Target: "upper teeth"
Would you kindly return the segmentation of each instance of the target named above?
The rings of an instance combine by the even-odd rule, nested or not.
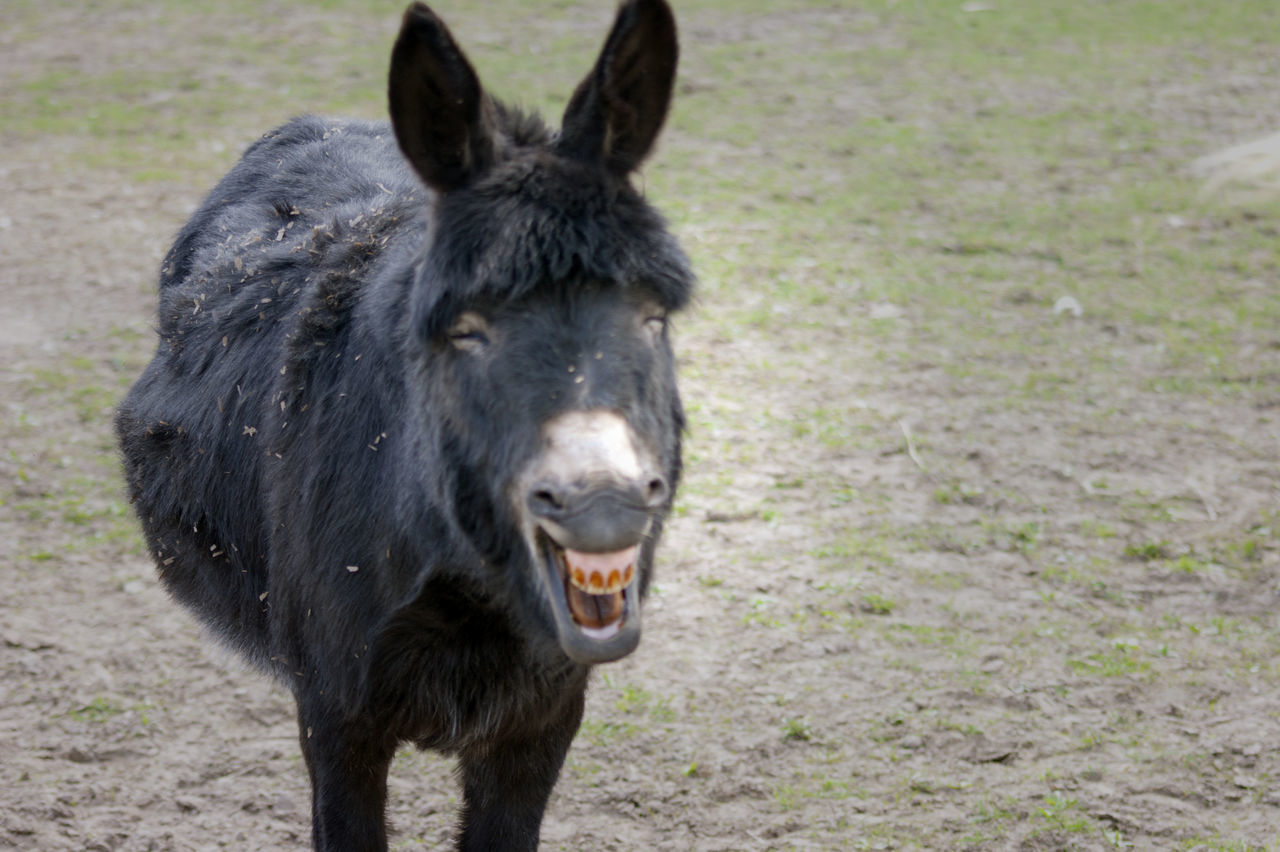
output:
[[[630,584],[634,578],[634,564],[628,564],[622,573],[616,570],[610,570],[606,576],[599,571],[593,570],[588,572],[578,567],[573,567],[569,573],[571,582],[576,588],[594,595],[611,594],[619,592]]]

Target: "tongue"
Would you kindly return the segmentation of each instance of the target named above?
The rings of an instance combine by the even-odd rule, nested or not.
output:
[[[614,624],[622,617],[624,603],[622,592],[602,595],[593,595],[569,585],[566,598],[568,606],[575,621],[582,627],[598,629]]]
[[[566,549],[564,553],[566,568],[566,598],[571,613],[575,621],[584,628],[598,629],[613,625],[622,618],[624,606],[623,588],[633,579],[638,545],[620,551],[609,553],[588,553]]]

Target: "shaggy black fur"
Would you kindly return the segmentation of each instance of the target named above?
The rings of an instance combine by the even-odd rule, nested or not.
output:
[[[648,338],[643,330],[687,304],[693,281],[686,259],[627,176],[646,156],[665,118],[676,64],[675,22],[663,0],[632,0],[623,6],[596,66],[573,96],[560,133],[489,98],[443,24],[421,3],[409,8],[391,60],[391,124],[300,118],[260,139],[216,187],[181,232],[161,267],[158,353],[120,408],[116,419],[130,492],[164,583],[218,636],[287,683],[297,697],[301,743],[312,781],[314,846],[326,850],[386,849],[385,772],[402,740],[459,755],[464,797],[459,849],[535,849],[544,806],[580,720],[589,667],[570,658],[558,642],[542,572],[522,530],[515,480],[541,449],[541,426],[566,410],[616,411],[657,461],[672,493],[679,478],[683,420],[666,329]],[[640,549],[640,589],[646,588],[669,493]],[[455,325],[465,313],[483,317],[483,330]]]

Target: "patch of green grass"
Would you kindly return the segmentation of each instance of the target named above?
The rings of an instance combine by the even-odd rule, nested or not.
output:
[[[37,543],[32,549],[33,562],[49,561],[60,550],[83,552],[105,549],[141,553],[142,545],[134,518],[124,502],[117,451],[110,426],[117,402],[140,370],[144,355],[133,346],[139,335],[134,331],[111,328],[105,332],[112,354],[108,357],[87,357],[73,348],[19,372],[17,385],[24,407],[41,410],[39,427],[24,428],[20,422],[10,436],[22,442],[22,455],[11,449],[10,456],[17,464],[17,489],[5,502],[28,522],[27,533],[40,531],[41,540],[59,540],[59,548]]]
[[[956,6],[923,3],[882,8],[868,15],[904,38],[890,47],[881,42],[855,49],[814,45],[811,68],[830,52],[854,78],[874,85],[890,66],[905,91],[954,74],[958,56],[977,91],[986,74],[1014,82],[981,105],[981,121],[970,112],[914,114],[908,104],[893,115],[858,113],[834,135],[828,126],[769,122],[773,91],[780,101],[807,73],[792,67],[746,74],[749,85],[736,84],[727,67],[740,45],[719,45],[697,59],[711,79],[724,80],[713,92],[695,94],[677,125],[695,137],[724,143],[727,152],[755,145],[808,151],[803,170],[822,176],[817,201],[795,197],[793,188],[800,163],[780,162],[781,169],[756,171],[745,180],[731,168],[704,180],[723,184],[730,207],[756,203],[754,195],[766,197],[783,232],[799,237],[826,226],[831,240],[782,240],[817,255],[818,271],[841,260],[823,246],[859,244],[858,229],[874,225],[876,238],[856,273],[866,298],[908,305],[925,330],[974,357],[947,360],[947,367],[1004,377],[1006,369],[988,370],[989,359],[1007,352],[1068,354],[1069,338],[1057,333],[972,335],[990,317],[1016,315],[1019,322],[1051,304],[1057,289],[1071,286],[1092,316],[1119,318],[1136,311],[1172,328],[1168,306],[1189,302],[1237,311],[1231,301],[1195,289],[1208,268],[1230,258],[1229,235],[1215,236],[1211,250],[1192,244],[1191,233],[1161,226],[1162,216],[1195,204],[1194,188],[1178,175],[1151,177],[1149,164],[1169,153],[1151,142],[1165,131],[1152,114],[1079,91],[1123,92],[1116,79],[1143,81],[1152,73],[1150,62],[1124,62],[1127,51],[1109,52],[1082,25],[1094,16],[1054,4],[1045,16],[959,14]],[[760,292],[760,280],[773,285],[770,302],[755,302],[750,322],[769,329],[785,304],[791,320],[845,303],[833,286],[801,288],[788,278],[783,251],[754,251],[745,239],[735,249],[748,261],[710,269],[710,279],[732,278],[733,292]],[[1084,375],[1073,368],[1029,370],[1017,385],[1048,399],[1076,392]],[[1203,340],[1176,342],[1170,361],[1197,385],[1220,381],[1195,354]],[[1046,293],[1022,309],[993,304],[990,287],[1014,276]],[[1127,5],[1116,13],[1163,32],[1151,45],[1175,45],[1187,33],[1184,6],[1157,25]],[[767,104],[758,122],[707,117],[713,105],[748,105]],[[1207,351],[1228,354],[1232,323],[1219,322],[1210,331]],[[1109,283],[1118,272],[1139,278],[1123,300]],[[963,22],[958,29],[948,24],[946,37],[920,37],[944,20]],[[1043,186],[1042,203],[1027,202],[1028,186]],[[1053,16],[1056,38],[1035,31]],[[1081,53],[1103,57],[1108,61],[1079,66]],[[987,38],[997,39],[1002,53],[985,54]],[[678,167],[692,153],[668,149]],[[1063,66],[1071,66],[1072,87],[1062,87]],[[1259,303],[1262,312],[1274,320],[1276,309]],[[1037,359],[1068,366],[1071,358]],[[914,46],[928,44],[922,64]],[[1066,179],[1077,191],[1055,188]],[[1134,210],[1147,213],[1135,225]],[[839,167],[852,159],[858,169]],[[957,175],[966,189],[956,193]],[[938,288],[940,278],[956,285]]]
[[[36,367],[30,372],[23,388],[29,394],[55,396],[70,404],[74,409],[77,418],[81,424],[109,420],[120,392],[119,388],[102,386],[91,372],[94,366],[91,362],[84,364],[85,359],[73,358],[64,366],[54,368]]]
[[[1103,540],[1114,538],[1118,535],[1115,527],[1108,523],[1098,520],[1091,519],[1080,522],[1079,527],[1080,534],[1087,537]]]
[[[1093,653],[1081,658],[1068,659],[1068,667],[1078,674],[1086,676],[1116,677],[1147,672],[1150,668],[1150,662],[1139,657],[1138,650],[1133,644],[1123,640],[1115,640],[1109,649]]]
[[[840,531],[828,541],[812,549],[811,555],[840,569],[858,568],[865,569],[891,564],[892,560],[890,540],[891,530],[875,531],[850,528]]]
[[[780,599],[761,594],[752,596],[747,602],[747,609],[740,619],[741,624],[792,631],[801,636],[826,631],[853,633],[859,632],[864,625],[863,620],[854,615],[844,605],[826,606],[810,603],[792,607]]]
[[[831,777],[829,773],[820,768],[812,771],[796,771],[786,783],[779,784],[773,788],[773,798],[782,811],[794,810],[811,801],[839,802],[854,799],[866,799],[866,791],[849,780]]]
[[[58,529],[56,537],[64,542],[64,548],[71,552],[87,552],[107,546],[118,551],[142,553],[142,544],[135,519],[123,501],[114,457],[108,457],[92,475],[82,474],[61,478],[55,490],[33,496],[14,499],[11,504],[33,528]],[[54,558],[54,549],[42,547],[33,551],[30,557],[33,561],[44,562]]]
[[[1212,560],[1201,558],[1192,553],[1184,553],[1168,564],[1171,569],[1178,572],[1188,574],[1196,574],[1212,569],[1222,567]]]
[[[965,572],[955,571],[929,571],[917,569],[912,571],[912,577],[919,584],[924,587],[953,592],[961,589],[973,581]]]
[[[875,425],[860,419],[850,409],[828,406],[821,406],[807,409],[796,414],[787,424],[791,439],[799,441],[812,442],[833,450],[863,448]]]
[[[803,717],[790,718],[785,716],[782,721],[782,735],[784,740],[808,742],[812,739],[813,735],[812,725]]]
[[[881,595],[870,593],[862,595],[860,602],[860,609],[865,612],[875,615],[887,615],[892,613],[896,605],[893,601]]]
[[[96,697],[86,705],[71,711],[67,715],[76,721],[94,723],[101,723],[125,712],[127,708],[109,699],[102,697]]]
[[[1006,837],[1011,826],[1021,822],[1025,817],[1025,813],[1014,799],[1008,798],[1002,801],[993,800],[990,796],[981,796],[966,819],[974,827],[960,839],[966,847],[981,847]]]
[[[629,684],[622,687],[620,696],[614,701],[615,708],[621,712],[633,716],[643,716],[654,722],[661,723],[672,722],[677,716],[672,708],[668,697],[660,697],[637,685]]]
[[[1150,541],[1138,544],[1125,545],[1124,557],[1148,562],[1170,558],[1171,547],[1168,542],[1162,540],[1158,541]]]
[[[925,522],[904,526],[899,529],[896,536],[896,544],[909,552],[937,552],[969,555],[983,552],[991,546],[992,539],[975,529],[973,524],[949,524],[937,522]]]
[[[940,717],[935,723],[938,730],[943,731],[954,731],[962,734],[967,737],[980,735],[984,732],[981,727],[971,722],[961,722]]]
[[[1060,554],[1060,558],[1042,566],[1038,575],[1045,581],[1064,586],[1073,586],[1093,594],[1101,592],[1105,594],[1106,584],[1102,577],[1107,569],[1112,567],[1110,561],[1103,557],[1093,556],[1087,559],[1065,557]],[[1051,597],[1055,592],[1049,592]]]
[[[107,67],[55,62],[17,72],[0,104],[0,125],[11,139],[65,139],[76,151],[80,166],[126,172],[135,180],[187,181],[194,173],[212,178],[261,133],[300,113],[382,118],[386,115],[385,86],[393,24],[403,11],[404,4],[381,0],[367,5],[335,0],[294,9],[297,25],[293,38],[281,41],[277,29],[255,25],[261,10],[249,3],[236,0],[213,8],[185,2],[166,4],[161,24],[178,32],[201,32],[198,43],[184,38],[148,38],[145,54],[131,47],[146,16],[108,18],[104,27],[118,42],[97,33],[101,51],[108,53]],[[517,2],[471,10],[464,6],[448,10],[451,27],[464,44],[471,30],[486,32],[487,39],[470,39],[468,55],[495,93],[558,116],[599,43],[577,31],[556,31],[549,16],[529,16],[527,6]],[[39,17],[5,10],[16,39],[34,37]],[[531,64],[527,50],[513,47],[537,42],[540,60]],[[548,32],[529,35],[530,25]]]
[[[953,655],[960,656],[972,653],[975,641],[972,635],[962,629],[894,621],[888,625],[879,633],[889,642],[896,645],[915,646],[934,649],[941,648],[948,649]]]
[[[1011,522],[995,521],[983,519],[982,523],[989,545],[1000,550],[1021,552],[1027,554],[1035,550],[1045,529],[1042,523],[1035,521]]]
[[[643,732],[642,726],[632,722],[619,722],[585,719],[579,729],[578,737],[600,748],[607,748],[615,746],[618,742],[634,738]]]
[[[935,501],[944,505],[964,504],[975,505],[979,504],[983,501],[985,492],[981,486],[976,486],[961,480],[952,480],[946,485],[935,489],[933,496]]]
[[[1059,791],[1052,791],[1043,797],[1042,801],[1036,812],[1046,828],[1051,831],[1069,834],[1089,833],[1094,831],[1096,827],[1092,819],[1081,810],[1077,800]]]
[[[783,811],[790,811],[796,809],[801,802],[803,795],[794,785],[788,784],[783,784],[774,789],[773,798],[778,807]]]

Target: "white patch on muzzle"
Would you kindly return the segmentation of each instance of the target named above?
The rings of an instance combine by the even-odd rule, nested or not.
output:
[[[543,426],[544,450],[536,466],[542,474],[552,474],[565,481],[587,481],[597,478],[609,478],[621,481],[634,481],[643,476],[646,466],[642,462],[632,430],[622,416],[610,410],[564,412]]]

